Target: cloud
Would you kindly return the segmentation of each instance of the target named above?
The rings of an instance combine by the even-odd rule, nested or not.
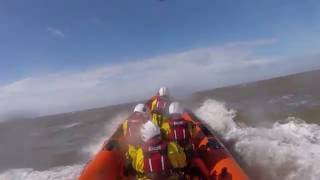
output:
[[[55,36],[57,36],[63,38],[65,37],[65,34],[60,30],[55,28],[49,27],[47,29],[48,33],[49,32]]]
[[[243,43],[235,43],[231,46],[228,44],[216,47],[194,49],[182,52],[169,54],[147,59],[133,61],[126,63],[89,69],[85,71],[73,72],[63,72],[35,77],[26,78],[0,87],[0,115],[5,114],[19,112],[31,112],[35,115],[44,115],[108,105],[144,99],[152,95],[158,87],[165,85],[172,89],[174,95],[178,96],[182,94],[187,94],[197,90],[219,87],[227,85],[251,81],[289,73],[297,69],[294,63],[288,63],[288,59],[284,60],[273,57],[260,57],[254,53],[254,48],[265,43],[255,43],[245,42],[245,44],[250,44],[250,46],[243,46]],[[312,62],[316,62],[316,58],[312,58]],[[310,66],[315,63],[309,62]],[[307,62],[306,57],[303,62]]]
[[[234,47],[238,47],[240,46],[245,47],[243,46],[250,47],[258,46],[271,45],[276,43],[279,41],[275,38],[271,38],[267,39],[261,39],[250,41],[245,41],[235,42],[227,43],[227,46]]]

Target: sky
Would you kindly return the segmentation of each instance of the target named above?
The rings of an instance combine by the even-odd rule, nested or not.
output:
[[[316,0],[267,0],[263,1],[245,0],[135,0],[31,0],[27,1],[15,0],[1,0],[0,5],[0,115],[25,113],[37,116],[115,104],[146,98],[154,93],[159,86],[171,87],[175,95],[187,94],[198,90],[218,87],[320,68],[320,1]]]

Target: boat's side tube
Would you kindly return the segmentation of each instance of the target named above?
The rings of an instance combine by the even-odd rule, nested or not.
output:
[[[81,174],[79,178],[79,180],[113,180],[122,179],[123,174],[124,160],[123,153],[116,149],[118,148],[110,147],[109,143],[113,143],[110,140],[109,142],[103,149],[98,152],[94,158],[90,161],[88,163]]]
[[[182,115],[187,120],[191,121],[196,124],[197,134],[193,137],[193,141],[197,147],[197,151],[199,155],[206,165],[206,166],[210,173],[210,177],[214,179],[225,180],[247,180],[249,179],[246,174],[223,145],[211,131],[203,124],[201,120],[197,119],[197,117],[187,112]]]

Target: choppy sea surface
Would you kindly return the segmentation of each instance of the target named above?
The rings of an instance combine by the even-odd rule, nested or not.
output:
[[[225,103],[211,99],[207,99],[199,108],[195,109],[195,113],[201,118],[223,138],[227,145],[243,167],[253,179],[298,179],[318,179],[320,172],[319,168],[320,164],[320,126],[316,124],[307,123],[302,119],[295,117],[289,117],[283,120],[275,122],[266,127],[253,126],[240,122],[235,121],[237,110],[227,108]],[[29,140],[25,143],[23,139],[15,139],[17,142],[9,144],[3,149],[3,139],[1,139],[1,151],[6,151],[13,156],[2,157],[1,163],[2,171],[0,175],[0,179],[7,180],[64,179],[76,179],[81,171],[86,159],[93,155],[99,148],[105,139],[107,139],[128,114],[121,114],[113,118],[105,121],[103,127],[96,129],[92,128],[91,137],[83,137],[82,129],[87,125],[82,122],[76,122],[54,125],[38,131],[28,131]],[[11,164],[10,169],[6,169],[6,165],[2,159],[10,161],[12,157],[16,162]],[[20,129],[10,129],[12,137]],[[27,143],[31,143],[32,140],[33,145],[22,147]],[[46,164],[46,167],[41,167],[41,164]],[[29,160],[34,163],[25,163]],[[86,141],[81,143],[75,141]],[[54,134],[59,134],[57,138]],[[49,138],[51,134],[53,138]],[[18,153],[18,157],[14,158]]]
[[[316,80],[320,78],[320,71],[310,72],[262,81],[195,93],[191,99],[184,102],[186,106],[190,109],[218,134],[226,146],[250,177],[254,180],[318,180],[320,175],[320,85]],[[97,152],[104,141],[108,139],[133,109],[134,103],[121,106],[116,106],[30,119],[0,122],[0,180],[68,180],[77,179],[85,163]]]

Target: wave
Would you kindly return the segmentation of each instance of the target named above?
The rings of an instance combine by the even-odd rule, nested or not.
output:
[[[232,109],[228,109],[224,103],[214,100],[207,100],[199,108],[195,110],[195,113],[216,131],[227,143],[232,142],[230,147],[235,156],[241,159],[241,164],[252,179],[263,180],[277,179],[290,180],[298,180],[303,179],[314,180],[319,179],[320,175],[320,138],[320,126],[316,124],[309,124],[300,119],[293,117],[288,118],[284,121],[275,123],[268,127],[251,127],[235,121],[236,111]],[[0,176],[0,180],[40,180],[45,179],[54,180],[58,179],[67,180],[75,179],[79,176],[84,164],[56,167],[41,171],[28,168],[22,169],[14,169],[3,172]],[[110,137],[115,130],[127,115],[121,114],[105,123],[104,132],[99,132],[87,146],[83,147],[82,151],[93,155],[98,151],[106,137]]]
[[[270,128],[260,127],[254,127],[244,126],[234,121],[236,111],[232,109],[228,109],[224,103],[214,100],[206,100],[203,104],[195,113],[223,137],[226,142],[233,142],[231,147],[236,156],[240,156],[246,170],[253,179],[268,180],[272,179],[295,180],[307,179],[312,180],[319,179],[320,173],[320,144],[320,126],[316,124],[309,124],[300,119],[294,117],[290,117],[284,121],[274,123]]]
[[[14,169],[8,170],[0,174],[0,180],[72,180],[77,179],[81,172],[85,164],[78,164],[70,166],[63,166],[55,167],[42,171],[35,170],[31,168]],[[98,132],[98,134],[94,136],[91,142],[87,145],[82,148],[83,152],[88,154],[91,156],[97,153],[97,152],[101,147],[104,141],[110,137],[127,116],[127,114],[121,114],[111,119],[106,121],[103,132]],[[75,126],[79,124],[72,124],[68,126]]]
[[[81,124],[80,122],[77,122],[69,124],[63,126],[62,129],[67,129],[75,127]]]
[[[79,175],[82,169],[83,165],[75,165],[71,166],[64,166],[51,168],[47,170],[42,171],[38,171],[31,168],[17,169],[15,169],[9,170],[1,174],[0,175],[0,179],[3,180],[62,180],[71,180],[76,179]]]
[[[97,134],[91,141],[88,145],[82,148],[82,151],[85,153],[89,153],[91,156],[97,153],[101,147],[105,140],[108,140],[110,136],[114,133],[119,126],[128,116],[128,114],[122,113],[113,118],[104,124],[104,131]]]

